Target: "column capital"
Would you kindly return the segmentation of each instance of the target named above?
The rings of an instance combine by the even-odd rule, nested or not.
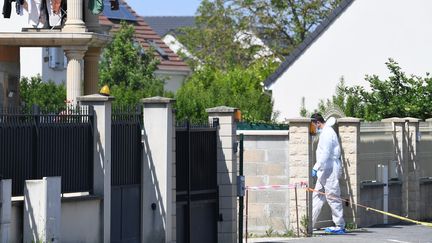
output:
[[[68,59],[83,59],[85,54],[88,49],[86,46],[64,46],[63,48],[66,56],[67,56]]]

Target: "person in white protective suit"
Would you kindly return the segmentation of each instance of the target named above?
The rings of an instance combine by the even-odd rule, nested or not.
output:
[[[333,221],[337,227],[327,227],[324,232],[340,234],[345,233],[345,222],[343,218],[343,207],[342,202],[340,199],[340,192],[339,179],[342,173],[342,167],[340,158],[341,154],[341,151],[337,135],[332,127],[336,121],[334,118],[329,118],[327,123],[319,113],[316,113],[311,116],[313,124],[314,124],[319,135],[319,140],[316,151],[316,162],[312,170],[312,177],[317,177],[315,188],[316,191],[313,192],[313,224],[314,226],[326,200],[331,208]],[[318,191],[325,192],[325,195],[317,192]]]

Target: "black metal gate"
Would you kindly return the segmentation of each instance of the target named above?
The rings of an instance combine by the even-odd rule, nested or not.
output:
[[[111,157],[112,162],[111,175],[111,242],[126,242],[130,243],[137,242],[141,242],[141,166],[142,152],[141,133],[143,117],[141,113],[142,109],[133,110],[127,109],[113,109],[112,118],[112,127]]]
[[[176,198],[177,238],[177,242],[181,243],[186,242],[204,242],[208,243],[217,242],[217,223],[219,214],[217,176],[217,128],[210,126],[190,126],[188,122],[185,126],[177,127],[176,132],[176,182],[177,194]]]
[[[93,177],[93,110],[88,107],[71,106],[58,109],[42,110],[35,105],[32,111],[25,111],[20,108],[0,110],[0,178],[12,179],[12,196],[22,196],[25,180],[32,179],[38,179],[49,176],[61,176],[61,193],[92,191]]]

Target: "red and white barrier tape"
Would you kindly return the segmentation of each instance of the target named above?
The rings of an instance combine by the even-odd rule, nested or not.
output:
[[[246,186],[246,189],[249,190],[265,190],[270,189],[274,190],[285,189],[304,188],[308,187],[306,182],[300,182],[298,183],[283,185],[270,185],[252,186]]]

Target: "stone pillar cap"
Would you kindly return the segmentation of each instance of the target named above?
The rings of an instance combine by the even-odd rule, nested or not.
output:
[[[345,117],[341,118],[337,118],[337,122],[340,123],[358,123],[362,120],[361,119],[353,117]]]
[[[237,108],[236,108],[225,106],[217,106],[219,107],[215,107],[206,109],[206,112],[209,113],[232,113],[239,109]]]
[[[89,95],[77,97],[77,101],[82,102],[102,102],[111,101],[115,99],[115,97],[113,96],[107,96],[99,94],[93,94]]]
[[[175,99],[158,96],[156,96],[154,97],[144,98],[140,100],[141,103],[148,104],[163,104],[174,103],[175,101]]]
[[[311,118],[299,117],[297,118],[292,118],[288,119],[288,123],[309,123],[313,120]]]
[[[430,118],[428,119],[424,120],[427,122],[432,122],[432,118]]]
[[[383,122],[408,122],[406,121],[411,122],[419,122],[420,120],[420,119],[409,117],[402,118],[396,117],[391,117],[393,118],[388,118],[380,120]]]

